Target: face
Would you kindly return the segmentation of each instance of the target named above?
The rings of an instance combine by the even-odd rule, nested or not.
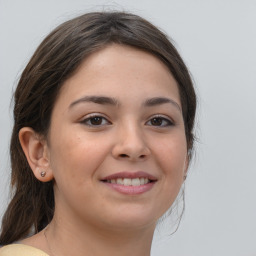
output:
[[[56,214],[67,220],[114,228],[141,228],[154,226],[157,220],[173,203],[180,189],[187,166],[187,147],[180,101],[177,84],[167,67],[159,60],[150,54],[127,46],[111,45],[106,48],[89,56],[74,75],[64,83],[53,110],[50,128],[47,143],[47,152],[51,171],[54,175],[55,185]]]

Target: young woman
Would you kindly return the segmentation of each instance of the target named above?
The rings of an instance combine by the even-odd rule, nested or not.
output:
[[[157,221],[172,205],[186,177],[193,147],[193,129],[196,107],[196,97],[188,70],[174,47],[163,33],[147,21],[135,15],[121,12],[99,12],[86,14],[64,23],[51,32],[37,49],[24,71],[21,77],[15,93],[14,124],[11,143],[12,185],[14,189],[13,197],[3,218],[0,244],[5,246],[0,249],[0,256],[17,255],[48,255],[53,256],[80,255],[123,255],[146,256],[150,255],[151,244]]]

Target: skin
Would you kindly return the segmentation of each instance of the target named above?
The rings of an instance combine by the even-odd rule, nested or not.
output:
[[[113,44],[93,54],[86,59],[74,75],[64,83],[56,102],[53,110],[50,129],[46,140],[38,135],[29,127],[24,127],[20,132],[20,141],[29,163],[36,177],[43,182],[55,179],[54,187],[56,208],[53,220],[46,229],[48,244],[42,232],[23,241],[24,244],[31,245],[56,256],[61,255],[97,255],[150,255],[150,250],[153,234],[157,221],[173,203],[183,182],[187,169],[187,147],[180,100],[177,83],[168,69],[161,61],[149,53],[130,47]],[[143,171],[154,176],[157,180],[151,189],[145,193],[133,195],[122,194],[108,186],[101,180],[105,177],[122,171],[131,172]],[[97,103],[83,99],[89,96],[102,96],[114,99],[115,104],[103,102]],[[146,101],[155,97],[166,98],[171,102],[159,103],[149,106],[144,105]],[[42,170],[46,171],[46,177],[39,176]],[[92,115],[96,115],[99,119],[93,119]]]

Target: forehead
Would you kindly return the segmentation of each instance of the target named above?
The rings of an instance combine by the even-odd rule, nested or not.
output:
[[[116,44],[112,44],[94,53],[87,57],[74,74],[74,75],[64,82],[59,97],[74,98],[89,94],[102,94],[113,97],[119,97],[123,95],[130,96],[135,100],[139,96],[151,97],[171,95],[177,102],[180,102],[177,83],[168,68],[163,62],[153,55],[149,53],[133,47],[120,45]]]

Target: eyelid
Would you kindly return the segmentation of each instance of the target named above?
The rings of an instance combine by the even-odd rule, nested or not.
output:
[[[152,119],[157,118],[161,118],[161,119],[166,121],[167,123],[168,121],[168,124],[163,126],[153,126],[156,127],[163,127],[174,126],[175,124],[174,120],[171,118],[165,115],[161,114],[156,114],[152,116],[151,116],[146,123],[146,124],[152,120]],[[154,125],[149,125],[152,126]]]
[[[113,124],[108,120],[110,119],[103,114],[101,113],[91,113],[86,115],[81,119],[80,123],[81,123],[90,127],[101,127],[103,126]],[[107,121],[107,124],[94,125],[90,124],[86,124],[86,121],[91,120],[89,119],[93,118],[95,117],[99,117]]]

